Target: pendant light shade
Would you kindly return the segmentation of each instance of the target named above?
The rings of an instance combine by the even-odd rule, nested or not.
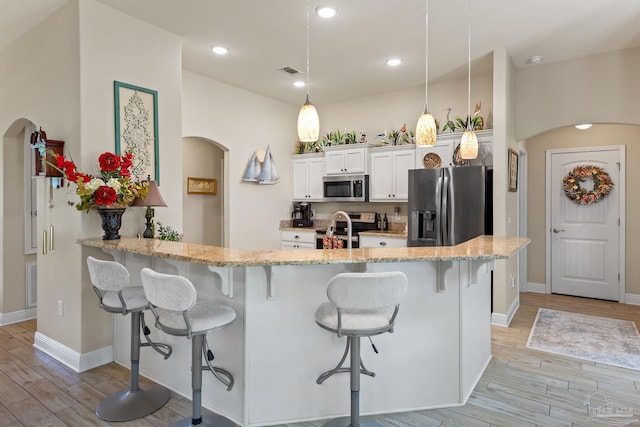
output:
[[[436,125],[435,120],[432,114],[428,113],[425,108],[425,111],[420,117],[417,124],[416,131],[416,145],[421,146],[431,146],[435,145],[436,141]]]
[[[461,159],[473,159],[477,158],[478,152],[478,141],[475,132],[471,130],[466,130],[463,134],[460,144],[460,151],[459,151]]]
[[[309,72],[310,68],[309,63],[309,35],[310,5],[309,0],[307,0],[306,23],[306,85],[307,91],[306,96],[306,100],[299,112],[297,126],[298,138],[300,142],[316,142],[319,138],[319,117],[316,109],[309,99]]]
[[[463,159],[473,159],[477,158],[478,152],[478,144],[477,137],[472,127],[472,120],[470,107],[471,103],[470,95],[471,89],[471,20],[471,0],[469,0],[468,23],[468,105],[467,128],[462,137],[460,145],[460,157]]]
[[[426,11],[425,15],[426,19],[425,30],[425,107],[424,112],[419,119],[416,128],[416,145],[421,146],[433,146],[436,142],[436,135],[437,131],[434,117],[428,112],[428,24],[429,20],[428,15],[428,0],[425,0],[425,7]]]
[[[307,93],[306,101],[301,108],[298,117],[297,127],[298,131],[298,139],[302,142],[313,142],[319,140],[319,118],[315,106],[309,102],[309,98]]]

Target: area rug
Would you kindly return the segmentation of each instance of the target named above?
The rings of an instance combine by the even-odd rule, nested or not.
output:
[[[640,336],[634,322],[628,321],[540,308],[537,315],[527,343],[527,347],[538,350],[626,368],[640,370]]]

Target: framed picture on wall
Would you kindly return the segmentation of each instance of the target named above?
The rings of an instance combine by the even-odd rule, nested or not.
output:
[[[139,181],[146,180],[148,175],[160,185],[159,166],[158,111],[158,96],[157,91],[125,83],[114,81],[115,144],[115,154],[120,155],[127,152],[133,153],[135,167],[132,173],[132,180]]]
[[[217,195],[217,183],[216,179],[199,178],[187,177],[187,194],[196,194]]]
[[[513,192],[517,192],[518,176],[518,160],[519,156],[517,152],[512,149],[508,149],[508,191]]]

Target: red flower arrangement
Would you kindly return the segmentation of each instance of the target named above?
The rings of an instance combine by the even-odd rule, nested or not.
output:
[[[144,198],[148,191],[148,181],[134,182],[130,179],[133,166],[133,155],[129,153],[119,156],[110,152],[104,152],[98,158],[100,172],[95,176],[79,172],[75,163],[61,155],[53,153],[56,162],[55,167],[64,174],[65,178],[77,186],[76,193],[81,199],[78,203],[68,202],[79,210],[89,210],[96,207],[127,207],[137,198]]]

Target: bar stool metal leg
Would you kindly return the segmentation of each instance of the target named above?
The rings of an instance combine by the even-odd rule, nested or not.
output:
[[[360,352],[360,336],[350,337],[350,370],[351,406],[350,417],[345,417],[332,420],[324,424],[323,427],[384,427],[375,420],[367,419],[360,419],[359,397],[360,387],[360,374],[361,372],[359,368],[361,363]]]
[[[236,427],[236,424],[224,417],[216,414],[207,415],[203,416],[201,408],[202,370],[203,370],[202,361],[202,354],[204,346],[204,334],[197,334],[192,336],[192,417],[183,419],[172,425],[172,427],[189,427],[193,426],[204,427]]]
[[[131,359],[131,371],[130,386],[129,390],[114,393],[99,403],[96,409],[96,415],[101,419],[107,421],[116,422],[127,421],[143,417],[152,413],[159,409],[169,400],[170,394],[169,390],[161,386],[153,386],[146,390],[139,388],[139,365],[140,345],[141,311],[131,312],[131,341],[130,345]]]
[[[347,337],[345,350],[341,359],[336,367],[323,373],[317,378],[316,383],[321,384],[327,379],[336,373],[342,373],[351,371],[350,367],[343,368],[342,366],[344,363],[351,347],[352,337],[348,336]],[[376,375],[374,372],[370,371],[366,368],[361,360],[359,361],[360,369],[360,373],[373,377]]]
[[[145,347],[150,346],[155,351],[163,356],[165,360],[169,358],[172,353],[172,349],[169,345],[162,343],[157,343],[153,341],[149,338],[150,332],[149,328],[146,325],[144,318],[144,314],[145,313],[141,312],[140,321],[141,319],[141,328],[143,332],[143,336],[145,337],[146,343],[142,343],[140,347]]]
[[[208,370],[222,383],[227,387],[227,391],[230,391],[233,387],[234,383],[234,379],[231,373],[225,369],[213,366],[212,362],[213,358],[213,354],[209,348],[205,335],[203,338],[202,351],[206,365],[201,368]]]

